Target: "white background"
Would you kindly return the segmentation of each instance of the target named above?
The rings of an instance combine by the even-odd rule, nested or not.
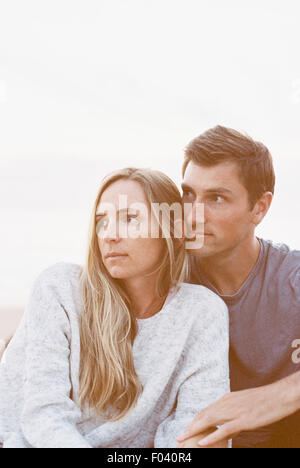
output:
[[[258,231],[261,236],[289,244],[294,248],[300,248],[299,232],[300,70],[299,0],[181,0],[1,0],[0,11],[0,307],[21,307],[25,304],[33,281],[42,269],[58,261],[83,262],[90,214],[100,180],[109,171],[131,165],[165,170],[179,185],[184,146],[194,137],[216,124],[231,126],[263,141],[273,153],[277,175],[276,198],[270,214]]]

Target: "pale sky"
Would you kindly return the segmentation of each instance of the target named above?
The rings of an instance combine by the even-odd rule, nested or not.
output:
[[[184,147],[194,137],[216,124],[231,126],[263,141],[273,153],[277,178],[276,198],[270,213],[258,232],[261,236],[299,248],[299,216],[300,88],[299,29],[300,5],[298,0],[277,1],[273,0],[196,0],[51,0],[1,0],[0,9],[0,204],[1,219],[0,242],[0,306],[22,306],[26,303],[32,282],[43,269],[59,261],[83,263],[90,212],[100,181],[109,171],[127,166],[150,167],[164,171],[179,184]]]

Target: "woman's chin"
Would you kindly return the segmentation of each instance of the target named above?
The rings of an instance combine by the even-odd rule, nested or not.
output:
[[[115,279],[126,279],[130,277],[130,274],[123,269],[119,267],[114,267],[108,270],[108,271],[111,277]]]

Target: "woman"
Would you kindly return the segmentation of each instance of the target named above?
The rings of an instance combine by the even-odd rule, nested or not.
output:
[[[103,180],[93,209],[87,260],[84,268],[71,264],[57,264],[41,274],[34,287],[23,321],[6,351],[0,370],[0,440],[4,447],[68,448],[176,447],[176,439],[199,411],[206,407],[229,391],[228,364],[228,319],[226,306],[217,296],[203,287],[183,283],[187,273],[187,261],[183,241],[175,235],[176,216],[170,217],[170,236],[166,235],[166,219],[151,209],[154,203],[165,203],[169,206],[181,203],[180,193],[174,183],[165,175],[156,171],[129,168],[112,174]],[[159,236],[153,236],[153,227],[158,228]]]

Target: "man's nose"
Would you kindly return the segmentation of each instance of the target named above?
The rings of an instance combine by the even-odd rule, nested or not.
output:
[[[194,202],[192,208],[190,212],[190,217],[189,221],[191,226],[192,226],[193,230],[196,230],[199,225],[203,225],[206,221],[206,211],[204,203],[200,202]]]

